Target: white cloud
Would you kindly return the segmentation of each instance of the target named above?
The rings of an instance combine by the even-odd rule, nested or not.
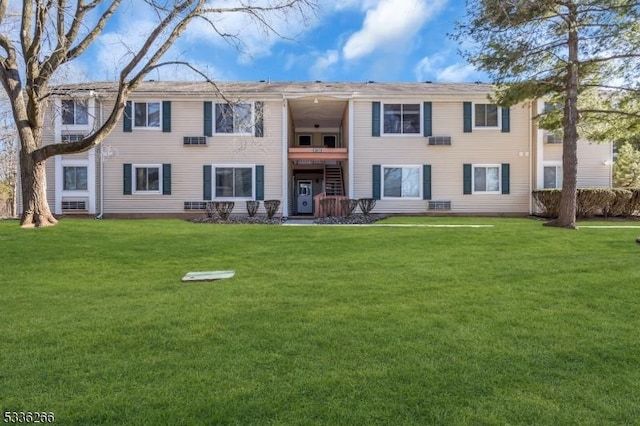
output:
[[[284,39],[293,39],[306,30],[315,22],[310,10],[304,10],[300,13],[289,9],[288,13],[280,11],[267,12],[263,15],[266,25],[248,13],[234,12],[227,12],[208,15],[209,22],[198,20],[192,22],[185,34],[191,40],[205,41],[219,47],[228,47],[230,43],[240,51],[240,61],[246,63],[255,57],[262,57],[270,55],[272,47],[278,42]],[[222,0],[211,3],[210,7],[223,8],[229,8],[238,7],[238,0]],[[251,3],[255,6],[261,6],[268,7],[271,3],[267,0],[258,0]],[[211,27],[212,22],[216,29]],[[225,34],[224,38],[219,34]]]
[[[362,29],[351,36],[346,43],[343,49],[343,54],[346,59],[351,60],[366,56],[378,49],[388,51],[401,49],[412,40],[426,22],[438,13],[445,4],[446,0],[379,0],[373,7],[370,2],[365,2],[368,7]]]
[[[424,58],[418,62],[414,69],[417,81],[421,81],[432,80],[440,82],[459,82],[468,81],[473,77],[478,75],[478,71],[470,64],[462,63],[447,64],[447,57],[443,52]]]
[[[338,63],[339,59],[339,52],[335,50],[328,50],[322,55],[317,58],[315,62],[310,69],[310,74],[314,80],[328,80],[327,75],[331,70],[332,66]]]
[[[471,76],[475,75],[477,71],[472,65],[468,64],[460,63],[456,63],[438,71],[437,76],[437,81],[450,82],[459,82],[468,81]]]

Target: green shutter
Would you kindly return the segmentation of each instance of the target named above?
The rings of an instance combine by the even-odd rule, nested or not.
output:
[[[125,105],[123,116],[123,132],[131,132],[132,130],[132,106],[131,101],[127,101]]]
[[[423,200],[430,200],[432,196],[431,191],[431,165],[426,164],[424,165],[423,166]]]
[[[255,171],[256,177],[255,175],[256,189],[256,200],[264,200],[264,165],[255,165]]]
[[[211,101],[204,101],[204,136],[213,136],[213,109]]]
[[[380,137],[381,117],[381,102],[372,102],[372,137]]]
[[[472,165],[470,164],[463,164],[463,194],[472,194]]]
[[[255,124],[254,137],[264,137],[264,106],[263,102],[255,102]]]
[[[432,136],[432,102],[424,102],[423,130],[423,136],[428,137]]]
[[[381,200],[381,165],[373,165],[372,170],[372,198],[376,200]]]
[[[509,194],[510,192],[510,164],[506,163],[505,163],[501,165],[502,169],[501,174],[502,194]]]
[[[162,131],[165,132],[171,132],[171,101],[163,101],[162,104]]]
[[[203,198],[206,202],[212,200],[212,165],[204,165],[203,170]]]
[[[163,195],[171,195],[171,164],[163,164],[162,167],[162,172],[163,176],[162,181],[162,191]]]
[[[132,193],[132,164],[123,164],[123,195],[131,195]]]
[[[463,131],[466,133],[472,132],[472,103],[470,102],[463,102]]]
[[[504,107],[502,109],[502,132],[506,133],[511,131],[510,130],[510,108]]]

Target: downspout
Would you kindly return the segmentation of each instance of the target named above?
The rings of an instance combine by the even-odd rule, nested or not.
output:
[[[528,196],[529,200],[529,215],[531,216],[533,213],[533,161],[532,159],[533,155],[533,138],[532,134],[533,128],[532,121],[533,123],[533,109],[535,104],[537,110],[537,101],[531,101],[530,104],[529,135],[529,184],[529,192]]]
[[[349,115],[348,130],[348,176],[349,180],[348,191],[348,198],[355,198],[355,188],[354,175],[355,177],[354,152],[354,103],[355,93],[352,93],[352,95],[348,102]]]
[[[289,175],[288,152],[288,106],[286,97],[283,93],[282,98],[282,109],[283,107],[282,116],[282,189],[283,193],[282,212],[282,216],[285,217],[289,216]]]
[[[94,219],[103,219],[104,205],[104,162],[103,147],[102,142],[99,146],[98,154],[100,161],[100,213]],[[102,123],[103,115],[103,103],[100,101],[99,116],[100,123]]]

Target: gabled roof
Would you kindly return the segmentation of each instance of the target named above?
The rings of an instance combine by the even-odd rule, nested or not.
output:
[[[255,94],[290,97],[309,96],[343,96],[366,97],[374,96],[457,95],[480,95],[492,93],[494,87],[490,84],[478,83],[433,83],[429,82],[393,83],[364,82],[360,83],[340,82],[270,82],[266,81],[254,82],[214,82],[216,83],[185,81],[146,81],[139,84],[133,93],[151,95],[155,94],[194,95],[205,96],[216,95],[221,92],[230,95],[245,96]],[[71,92],[92,91],[105,94],[114,93],[117,89],[117,82],[88,82],[90,83],[68,84],[55,87],[51,92]]]

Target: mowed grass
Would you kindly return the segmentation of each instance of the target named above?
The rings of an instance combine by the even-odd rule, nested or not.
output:
[[[397,218],[386,223],[447,224],[490,224],[489,228],[282,226],[192,224],[177,220],[102,221],[65,219],[53,229],[21,230],[14,221],[0,222],[0,411],[54,411],[57,424],[93,425],[296,424],[463,424],[582,425],[637,424],[640,417],[640,246],[634,243],[640,229],[551,229],[529,219]],[[212,283],[181,283],[180,279],[187,271],[236,269],[236,277]]]

